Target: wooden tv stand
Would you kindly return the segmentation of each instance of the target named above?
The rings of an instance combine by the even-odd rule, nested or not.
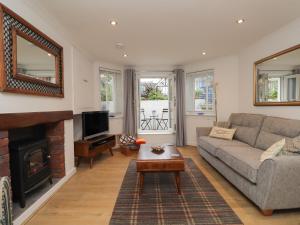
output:
[[[102,152],[108,150],[109,150],[111,155],[113,156],[112,147],[114,147],[116,143],[116,140],[115,135],[104,134],[106,135],[101,135],[90,139],[77,141],[74,143],[75,151],[75,157],[77,157],[77,161],[76,166],[78,167],[80,163],[81,158],[88,158],[90,162],[90,168],[92,168],[94,158]]]

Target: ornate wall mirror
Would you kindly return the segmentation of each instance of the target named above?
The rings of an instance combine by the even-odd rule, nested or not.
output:
[[[0,51],[3,51],[0,61],[4,62],[0,64],[0,88],[2,91],[26,94],[60,97],[64,97],[63,86],[63,48],[53,40],[6,7],[0,4],[0,44],[2,48]]]
[[[27,80],[33,82],[43,83],[48,85],[59,86],[59,71],[57,67],[59,62],[58,61],[58,56],[55,56],[55,53],[41,45],[29,36],[23,32],[13,29],[13,74],[15,78],[20,79]]]
[[[300,45],[298,45],[260,60],[254,63],[254,105],[257,106],[299,106],[300,104]]]

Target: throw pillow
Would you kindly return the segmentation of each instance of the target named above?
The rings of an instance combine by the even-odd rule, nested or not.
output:
[[[280,154],[281,150],[282,151],[286,141],[284,140],[286,139],[283,139],[275,143],[271,146],[261,155],[260,160],[262,162],[267,159],[273,158],[274,157]]]
[[[284,147],[283,146],[283,150],[284,154],[288,155],[288,153],[296,153],[300,154],[300,136],[298,136],[294,138],[288,138],[286,139],[286,143]]]
[[[211,131],[209,135],[211,137],[224,139],[228,140],[232,140],[233,137],[236,130],[237,129],[230,129],[219,127],[214,126]]]

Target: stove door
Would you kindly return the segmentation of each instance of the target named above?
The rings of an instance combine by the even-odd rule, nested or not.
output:
[[[27,191],[33,187],[36,186],[42,181],[46,179],[50,176],[50,156],[47,149],[47,146],[42,146],[28,152],[24,155],[24,163],[25,161],[24,169],[25,187],[26,191]]]

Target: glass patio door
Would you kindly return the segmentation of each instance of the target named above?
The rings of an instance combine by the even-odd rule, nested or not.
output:
[[[174,131],[175,124],[174,123],[175,113],[174,107],[175,103],[174,76],[173,74],[139,74],[137,78],[137,85],[138,89],[137,94],[137,107],[138,133],[142,134],[161,133],[170,133]]]

